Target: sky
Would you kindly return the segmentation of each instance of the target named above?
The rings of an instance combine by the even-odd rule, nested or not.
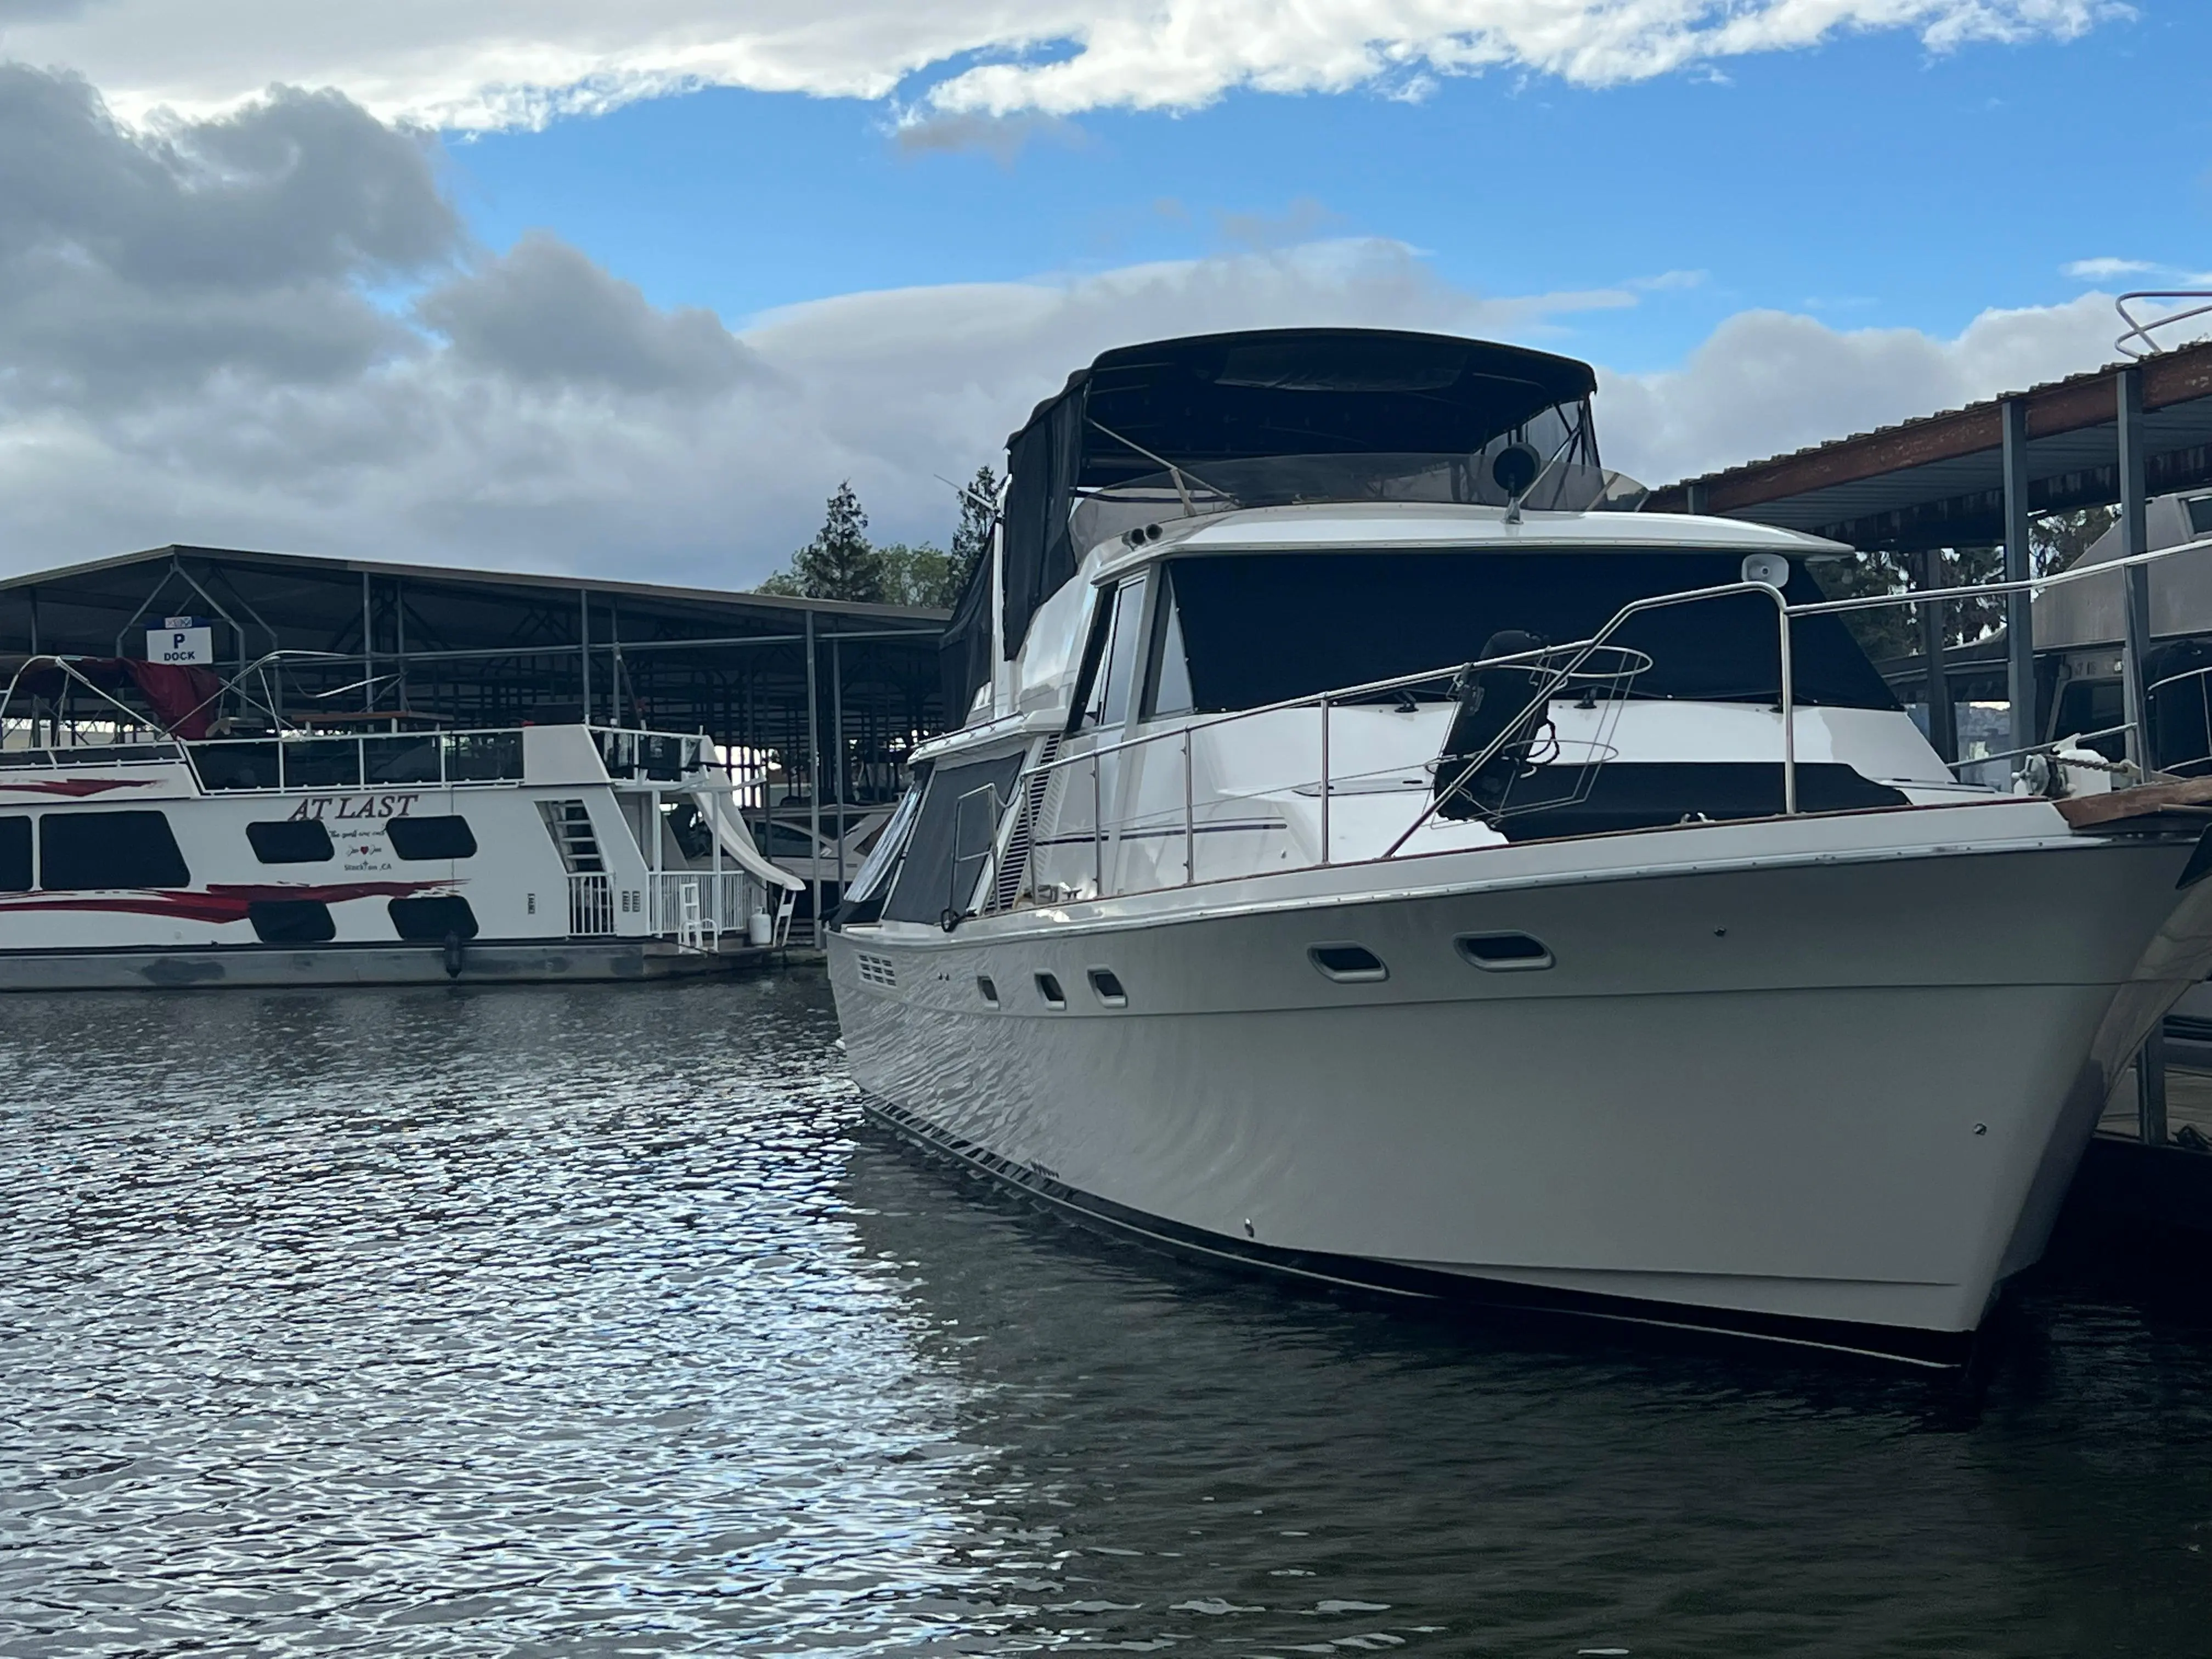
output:
[[[2196,0],[385,0],[374,8],[301,7],[285,0],[0,0],[0,572],[30,570],[173,541],[748,586],[784,562],[849,478],[884,539],[945,539],[963,480],[1069,372],[1116,343],[1218,328],[1345,323],[1442,330],[1542,346],[1596,363],[1605,459],[1655,483],[1820,441],[2109,362],[2117,290],[2212,285],[2212,5]]]

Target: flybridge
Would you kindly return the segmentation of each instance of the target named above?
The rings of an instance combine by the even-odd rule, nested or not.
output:
[[[1598,471],[1597,443],[1589,404],[1596,383],[1589,365],[1549,353],[1441,335],[1358,329],[1297,329],[1192,337],[1116,349],[1077,373],[1008,440],[1009,483],[1003,518],[1000,616],[992,627],[992,572],[978,568],[944,641],[948,711],[962,710],[989,675],[994,633],[1006,658],[1016,656],[1038,606],[1073,576],[1087,547],[1121,526],[1109,507],[1117,501],[1144,520],[1293,500],[1396,499],[1506,502],[1492,465],[1509,445],[1525,445],[1535,458],[1521,487]]]

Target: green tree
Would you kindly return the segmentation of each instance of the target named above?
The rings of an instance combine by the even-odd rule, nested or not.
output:
[[[944,602],[949,606],[955,602],[969,577],[988,550],[992,526],[995,520],[1000,484],[993,468],[987,464],[980,467],[960,496],[959,519],[951,543],[950,598]]]
[[[883,566],[883,586],[886,602],[912,606],[950,609],[957,599],[963,578],[957,570],[956,556],[933,544],[890,544],[877,550]]]
[[[764,580],[757,591],[789,596],[871,603],[884,602],[884,560],[866,538],[868,520],[848,479],[827,501],[824,523],[811,542],[794,554],[787,568]]]

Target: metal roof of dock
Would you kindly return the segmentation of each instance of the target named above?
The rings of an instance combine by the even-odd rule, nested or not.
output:
[[[2007,421],[2023,422],[2027,509],[2034,514],[2119,502],[2122,494],[2117,412],[2124,375],[2136,375],[2140,386],[2147,489],[2154,495],[2212,483],[2212,341],[2179,347],[1953,410],[1684,480],[1654,490],[1647,511],[1710,513],[1806,531],[1864,548],[1902,550],[1993,544],[2004,539],[2004,451]]]
[[[805,772],[810,709],[826,756],[841,733],[854,767],[890,767],[914,739],[943,726],[938,658],[945,611],[550,574],[483,569],[177,544],[0,580],[0,653],[139,655],[138,630],[179,613],[216,619],[217,667],[228,674],[270,651],[291,653],[278,667],[286,708],[360,707],[489,724],[557,718],[635,720],[667,730],[704,732],[722,743],[781,752]]]

